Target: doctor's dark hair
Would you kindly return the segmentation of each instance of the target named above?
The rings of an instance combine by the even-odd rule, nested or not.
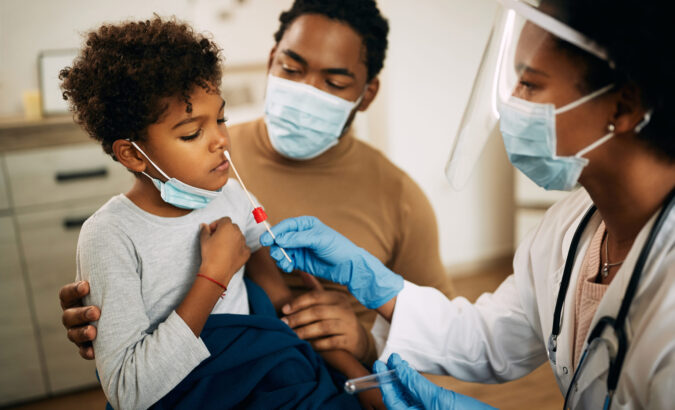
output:
[[[381,14],[374,0],[296,0],[289,10],[283,12],[279,17],[280,25],[273,37],[278,44],[288,27],[300,16],[308,14],[316,14],[345,23],[361,36],[366,53],[367,81],[371,80],[378,75],[383,67],[388,45],[387,37],[389,30],[388,22]]]
[[[220,50],[215,43],[203,36],[195,33],[189,25],[178,22],[174,19],[165,21],[156,16],[148,21],[126,22],[115,25],[104,25],[87,35],[85,44],[72,65],[61,70],[59,77],[64,99],[68,101],[76,122],[93,138],[101,142],[104,151],[112,156],[112,143],[119,139],[141,140],[145,138],[148,126],[161,120],[168,107],[167,98],[177,97],[186,103],[186,112],[190,113],[192,109],[189,96],[197,86],[211,92],[218,92],[222,75]]]
[[[669,47],[675,43],[675,33],[670,3],[657,0],[592,0],[543,0],[542,6],[547,5],[556,9],[557,17],[569,25],[592,39],[607,50],[609,58],[614,64],[614,69],[610,69],[607,63],[584,52],[583,57],[586,64],[585,92],[592,91],[612,82],[619,86],[632,85],[638,89],[643,108],[653,110],[650,121],[637,137],[645,142],[658,155],[671,162],[675,161],[675,80],[673,73],[675,65],[675,54]],[[563,44],[561,46],[569,50],[576,47]]]

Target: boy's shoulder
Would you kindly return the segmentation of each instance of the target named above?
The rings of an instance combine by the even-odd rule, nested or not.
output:
[[[80,230],[78,247],[84,244],[96,242],[108,242],[115,237],[119,237],[126,236],[124,224],[129,221],[130,210],[124,203],[125,196],[122,193],[111,198],[89,217],[83,224]]]

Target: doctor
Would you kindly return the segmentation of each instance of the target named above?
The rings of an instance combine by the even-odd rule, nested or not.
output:
[[[484,294],[474,305],[462,298],[450,300],[436,290],[414,285],[382,265],[377,259],[313,217],[291,218],[275,226],[276,244],[267,233],[260,238],[285,272],[297,269],[346,285],[359,302],[380,312],[372,333],[382,340],[382,362],[376,362],[375,372],[393,368],[401,381],[381,387],[388,407],[399,408],[421,403],[426,408],[477,407],[481,404],[431,384],[415,371],[442,373],[473,382],[502,382],[522,377],[546,361],[550,363],[568,408],[672,408],[675,389],[675,216],[672,206],[675,182],[674,57],[669,48],[675,41],[671,15],[664,4],[653,0],[637,4],[627,0],[543,0],[537,8],[517,0],[500,0],[502,5],[465,120],[461,127],[458,145],[462,152],[480,152],[468,148],[486,139],[469,132],[478,125],[499,117],[499,126],[511,163],[545,189],[572,190],[579,183],[582,187],[549,210],[541,223],[519,245],[514,260],[514,273],[492,294]],[[461,159],[453,155],[448,170],[455,176]],[[283,258],[278,246],[285,247],[293,260],[292,265]]]

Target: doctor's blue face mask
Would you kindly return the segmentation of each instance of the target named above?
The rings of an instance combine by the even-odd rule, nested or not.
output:
[[[271,145],[280,154],[290,159],[305,160],[315,158],[337,144],[345,129],[346,124],[355,108],[359,105],[363,98],[364,93],[354,102],[348,101],[320,90],[309,85],[269,75],[267,85],[265,104],[265,121]]]
[[[614,136],[612,131],[572,156],[556,156],[556,149],[557,140],[556,131],[556,115],[573,109],[611,90],[614,85],[608,85],[569,104],[558,109],[552,104],[533,103],[513,96],[498,105],[500,130],[504,141],[506,151],[512,164],[538,185],[548,190],[561,190],[568,191],[574,188],[583,169],[588,164],[588,160],[582,156],[596,148]],[[647,124],[643,121],[640,128]]]
[[[133,146],[151,163],[154,168],[166,178],[165,182],[160,181],[159,179],[153,178],[145,172],[141,172],[152,181],[154,185],[160,192],[161,197],[163,201],[176,207],[183,209],[199,209],[206,206],[215,198],[222,193],[222,188],[217,191],[212,191],[199,188],[186,184],[175,178],[171,178],[158,167],[140,148],[135,142],[130,141]]]

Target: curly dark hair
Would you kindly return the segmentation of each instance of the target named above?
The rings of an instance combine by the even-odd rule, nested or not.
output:
[[[675,161],[675,115],[675,80],[672,69],[675,65],[675,55],[668,47],[675,42],[672,16],[668,3],[657,0],[643,0],[639,2],[634,0],[544,0],[541,7],[548,7],[547,11],[589,37],[605,48],[614,67],[587,53],[580,53],[586,68],[586,91],[599,88],[611,82],[619,86],[634,85],[639,91],[643,109],[652,110],[650,122],[639,134],[638,138],[644,141],[659,155],[670,162]],[[568,50],[575,48],[568,45],[561,45]]]
[[[296,0],[289,10],[283,12],[279,17],[280,25],[274,36],[275,40],[278,44],[285,32],[295,19],[305,14],[318,14],[347,24],[362,37],[363,43],[366,49],[366,58],[367,76],[368,82],[377,76],[383,67],[388,43],[387,37],[389,30],[388,22],[381,14],[374,0]]]
[[[141,140],[145,138],[148,126],[159,121],[168,107],[165,99],[169,97],[180,97],[186,104],[186,112],[190,113],[192,109],[189,96],[196,86],[201,87],[210,92],[218,92],[222,75],[220,50],[214,42],[194,32],[190,26],[173,19],[166,21],[155,15],[151,20],[105,25],[87,35],[85,45],[71,67],[67,67],[61,71],[59,76],[64,99],[68,100],[76,121],[95,139],[101,142],[104,151],[113,156],[112,143],[119,139]]]

